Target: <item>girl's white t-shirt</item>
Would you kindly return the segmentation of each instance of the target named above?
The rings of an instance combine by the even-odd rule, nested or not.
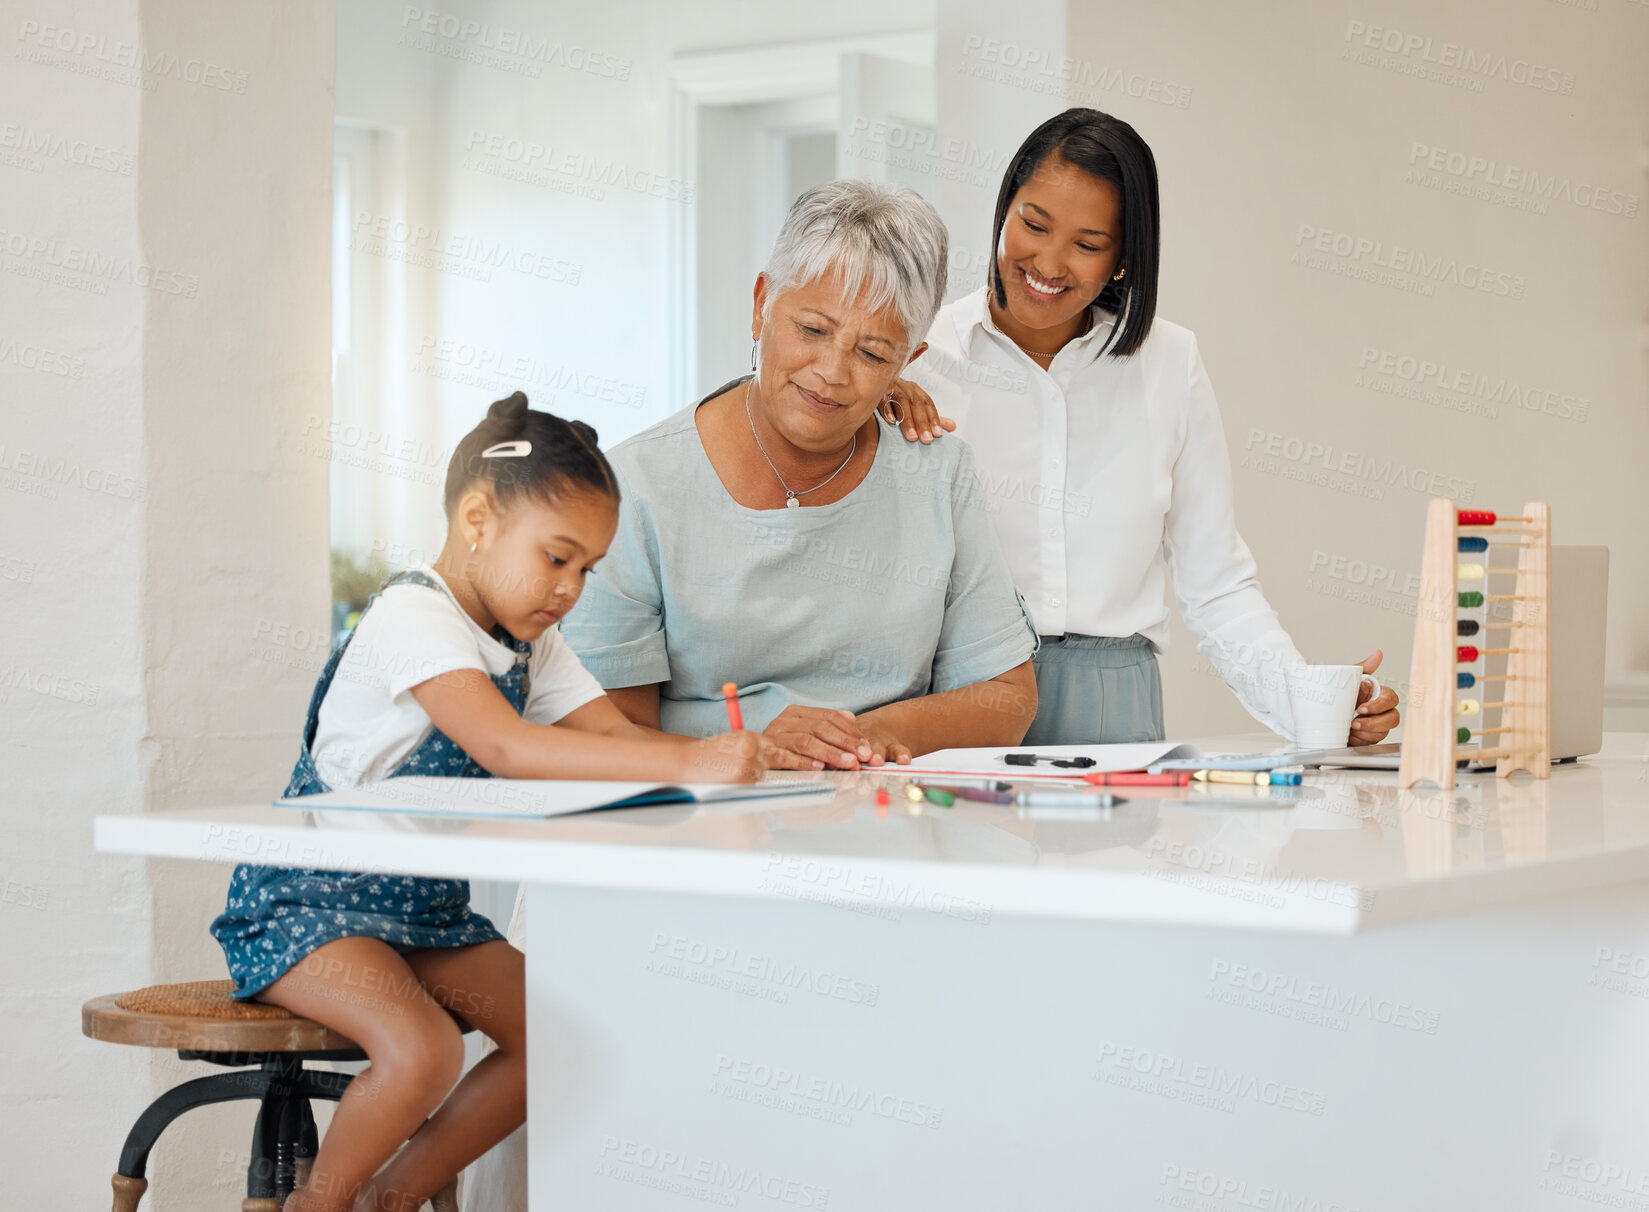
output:
[[[383,591],[357,624],[321,706],[312,753],[319,777],[335,790],[386,777],[433,731],[432,721],[409,691],[426,680],[457,669],[479,669],[492,678],[506,673],[519,659],[513,650],[481,629],[459,604],[437,572],[425,564],[415,568],[432,579],[438,589],[403,581]],[[552,724],[605,693],[561,637],[557,626],[532,643],[530,655],[522,655],[528,666],[528,696],[522,715],[529,723]]]

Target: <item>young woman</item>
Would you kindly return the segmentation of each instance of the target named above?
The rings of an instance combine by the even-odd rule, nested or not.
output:
[[[1260,588],[1253,558],[1235,527],[1229,460],[1215,398],[1191,331],[1155,316],[1159,252],[1157,167],[1148,147],[1130,125],[1093,109],[1067,109],[1032,132],[1007,167],[996,208],[991,242],[996,251],[986,287],[942,308],[928,334],[928,354],[908,368],[886,407],[914,442],[954,428],[972,444],[996,529],[1043,640],[1034,660],[1040,707],[1024,745],[1162,739],[1164,729],[1157,656],[1168,640],[1167,578],[1171,575],[1183,618],[1205,654],[1251,714],[1284,737],[1294,732],[1283,671],[1303,661]],[[1388,689],[1370,701],[1367,682],[1347,743],[1374,744],[1397,726],[1396,694]],[[1371,673],[1382,660],[1378,650],[1361,664]]]

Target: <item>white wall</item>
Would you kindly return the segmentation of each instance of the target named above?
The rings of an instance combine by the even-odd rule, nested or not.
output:
[[[278,19],[261,10],[165,3],[57,6],[6,2],[0,9],[9,62],[0,85],[0,390],[5,425],[0,437],[0,722],[7,740],[7,821],[0,859],[0,949],[13,976],[0,1000],[0,1107],[13,1207],[55,1208],[103,1206],[125,1132],[155,1093],[201,1071],[164,1054],[83,1040],[78,1011],[84,999],[160,981],[221,977],[224,963],[205,927],[221,906],[227,868],[94,855],[91,817],[266,797],[289,767],[314,670],[290,628],[324,629],[327,604],[325,463],[293,452],[305,415],[328,413],[327,242],[334,32],[328,4],[282,5]],[[154,1209],[221,1209],[240,1199],[251,1106],[188,1119],[159,1148],[150,1171]],[[153,70],[123,66],[140,45]]]
[[[142,451],[143,290],[126,281],[65,273],[62,286],[24,275],[54,274],[69,242],[107,256],[139,256],[135,165],[140,121],[133,91],[24,61],[0,76],[8,142],[81,141],[100,150],[78,164],[70,152],[32,154],[10,145],[0,170],[6,214],[0,227],[0,397],[5,400],[0,519],[0,703],[8,744],[5,845],[0,890],[0,950],[13,974],[0,1003],[5,1038],[0,1090],[8,1156],[56,1159],[57,1165],[26,1168],[17,1178],[22,1202],[49,1207],[51,1195],[93,1200],[150,1088],[145,1055],[79,1040],[79,1004],[93,994],[148,982],[152,947],[150,885],[143,863],[90,858],[89,820],[94,811],[141,812],[145,805],[143,740],[147,715],[142,594],[147,496]],[[67,1117],[78,1117],[92,1156],[82,1165],[56,1143]],[[135,41],[139,31],[135,4],[98,24],[110,40]],[[1,28],[15,41],[22,20],[45,15],[8,3]],[[84,486],[91,470],[119,485],[113,495]],[[88,1106],[86,1093],[105,1088],[111,1096]],[[103,760],[83,760],[90,740]],[[38,246],[62,241],[62,254]]]
[[[669,387],[667,240],[670,223],[698,183],[671,172],[667,62],[679,54],[932,26],[932,0],[855,0],[798,14],[794,7],[743,0],[680,7],[641,2],[548,6],[518,0],[481,0],[424,8],[384,0],[345,5],[339,14],[338,115],[399,132],[406,148],[406,219],[439,233],[413,251],[457,250],[442,270],[409,269],[405,341],[415,360],[406,386],[411,436],[449,450],[497,397],[524,389],[535,406],[587,420],[609,445],[688,404]],[[438,490],[420,490],[409,519],[405,555],[425,555],[444,533]],[[732,365],[700,368],[713,386],[743,369],[742,357]],[[501,246],[531,273],[491,264],[493,245]],[[524,47],[528,37],[551,48],[538,57],[482,44]],[[452,37],[441,34],[443,16],[461,23]],[[487,26],[465,35],[463,21]]]
[[[1649,72],[1649,6],[1630,0],[1427,3],[1379,0],[1360,6],[1224,5],[1164,0],[1148,5],[1069,5],[1069,55],[1093,105],[1131,121],[1155,150],[1162,180],[1164,255],[1159,314],[1195,329],[1221,404],[1234,463],[1238,517],[1272,601],[1308,658],[1351,661],[1383,646],[1392,678],[1407,681],[1425,502],[1435,494],[1510,513],[1528,499],[1550,502],[1556,542],[1609,544],[1613,556],[1607,659],[1614,703],[1649,702],[1649,617],[1639,606],[1649,588],[1649,549],[1641,533],[1649,498],[1641,463],[1649,447],[1649,209]],[[1249,725],[1179,627],[1164,671],[1171,734]],[[1523,390],[1516,400],[1433,388],[1417,400],[1408,358]],[[1487,271],[1487,292],[1419,273],[1379,270],[1401,247],[1471,278]],[[1570,189],[1558,200],[1482,185],[1492,161],[1497,181],[1513,166]],[[1492,68],[1441,83],[1421,76],[1452,42]],[[1531,63],[1558,91],[1519,82]],[[1363,38],[1392,41],[1397,53],[1369,49]]]
[[[694,299],[700,380],[693,389],[703,395],[747,369],[750,346],[749,329],[754,278],[766,261],[790,203],[802,190],[835,177],[834,147],[828,165],[817,154],[810,160],[791,164],[785,131],[820,125],[832,130],[835,117],[832,97],[820,96],[746,104],[703,106],[698,111],[697,164],[724,167],[721,172],[693,172],[698,264],[715,268],[699,275]],[[813,171],[801,183],[791,180],[810,166]]]
[[[944,0],[939,9],[936,77],[938,114],[938,208],[949,229],[951,242],[948,301],[979,288],[987,279],[992,221],[1001,179],[1011,157],[1033,128],[1067,106],[1062,83],[1032,74],[1022,79],[1000,62],[1003,46],[1010,44],[1039,63],[1058,64],[1065,55],[1066,14],[1064,0],[1031,0],[1013,7],[983,0]]]

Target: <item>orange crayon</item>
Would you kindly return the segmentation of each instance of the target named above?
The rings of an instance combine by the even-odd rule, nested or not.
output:
[[[1191,780],[1190,772],[1166,772],[1159,774],[1128,772],[1117,773],[1092,773],[1082,776],[1084,782],[1098,786],[1187,786]]]

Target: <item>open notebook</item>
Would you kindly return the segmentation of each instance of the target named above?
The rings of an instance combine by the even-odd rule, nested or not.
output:
[[[837,788],[832,782],[784,780],[747,784],[667,784],[609,781],[525,780],[410,776],[363,784],[353,788],[273,801],[276,807],[310,810],[334,810],[494,818],[550,818],[597,810],[685,803],[715,803],[756,799],[809,798],[834,794]]]

